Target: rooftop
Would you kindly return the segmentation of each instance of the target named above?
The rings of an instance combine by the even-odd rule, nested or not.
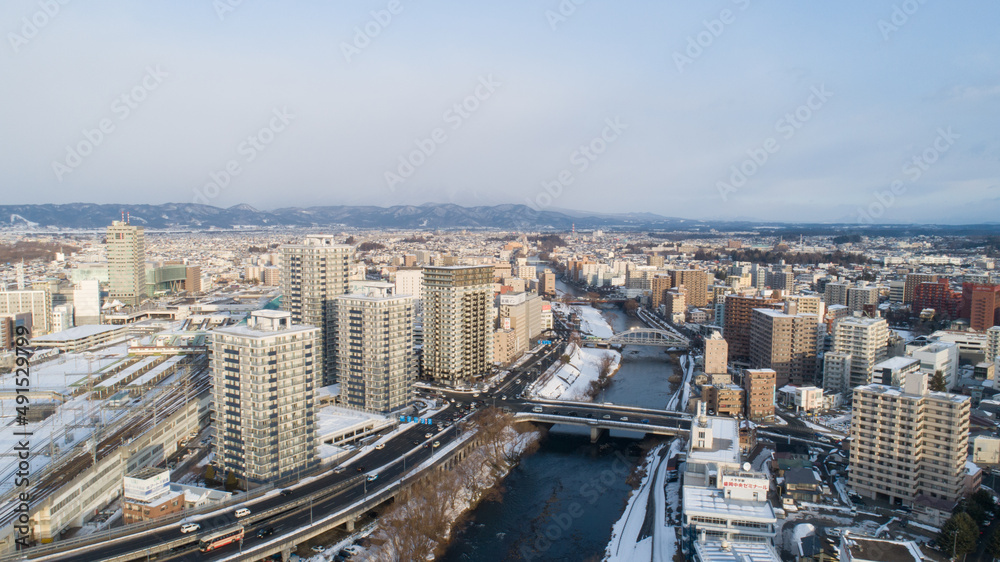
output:
[[[851,559],[856,562],[872,561],[887,562],[905,562],[909,561],[920,562],[924,559],[923,554],[914,541],[894,541],[848,535],[842,539],[841,548],[849,548]],[[841,559],[848,558],[841,553]]]
[[[76,340],[111,332],[120,331],[124,331],[124,327],[116,325],[85,325],[71,328],[51,334],[31,338],[33,342],[41,343],[48,342],[64,342]]]
[[[698,515],[719,516],[746,521],[751,521],[769,523],[775,523],[777,519],[771,506],[767,501],[740,500],[731,498],[725,498],[723,489],[692,486],[684,486],[682,511],[686,515]]]
[[[723,463],[738,464],[740,460],[739,438],[737,420],[726,417],[707,417],[707,423],[711,430],[713,439],[708,447],[699,449],[693,448],[694,438],[689,448],[688,457],[688,462],[715,463]],[[692,434],[698,429],[698,419],[696,418],[692,426]]]

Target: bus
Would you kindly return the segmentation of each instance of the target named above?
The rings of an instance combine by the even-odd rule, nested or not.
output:
[[[202,538],[199,543],[200,552],[208,552],[234,542],[241,541],[244,536],[244,525],[234,525],[220,530],[207,535]]]

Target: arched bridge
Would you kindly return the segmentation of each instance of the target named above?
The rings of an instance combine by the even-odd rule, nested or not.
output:
[[[648,328],[635,328],[630,330],[617,333],[609,338],[587,338],[584,343],[612,345],[637,345],[686,348],[690,345],[690,341],[680,334],[670,331]]]

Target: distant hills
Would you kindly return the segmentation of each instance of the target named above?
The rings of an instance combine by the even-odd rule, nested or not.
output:
[[[451,204],[400,205],[388,207],[366,206],[335,206],[291,207],[265,212],[245,204],[224,208],[194,203],[149,205],[70,203],[71,204],[0,205],[0,229],[102,229],[128,212],[133,223],[152,229],[227,229],[235,227],[288,227],[410,229],[456,229],[550,230],[557,231],[598,229],[644,231],[682,231],[706,235],[748,230],[787,235],[853,232],[899,235],[934,234],[995,234],[1000,232],[999,224],[951,226],[947,225],[876,225],[760,222],[748,221],[707,221],[668,217],[646,212],[613,214],[551,209],[537,210],[528,206],[515,204],[467,207]]]

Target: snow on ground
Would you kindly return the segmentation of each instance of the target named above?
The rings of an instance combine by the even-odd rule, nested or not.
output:
[[[630,496],[623,515],[613,526],[612,535],[605,553],[605,562],[626,562],[634,560],[655,560],[672,561],[675,554],[677,545],[675,529],[676,525],[667,517],[666,510],[668,500],[674,517],[679,517],[680,510],[678,489],[679,485],[676,481],[665,485],[668,460],[681,449],[683,442],[677,438],[670,443],[669,448],[664,455],[660,455],[666,445],[657,446],[648,453],[645,462],[647,471],[636,491]],[[653,501],[655,517],[652,527],[652,536],[637,540],[646,519],[648,501]]]
[[[581,348],[572,344],[566,349],[571,358],[570,362],[559,367],[537,391],[536,396],[549,399],[586,400],[590,399],[587,394],[590,388],[590,383],[599,379],[599,360],[606,354],[613,355],[614,361],[611,372],[615,372],[620,365],[621,355],[617,351],[588,348]]]
[[[690,397],[691,381],[694,372],[695,362],[691,360],[689,356],[681,356],[679,360],[682,371],[682,380],[679,388],[673,395],[668,402],[666,409],[668,410],[685,412]]]
[[[553,310],[558,312],[567,316],[571,313],[575,313],[580,318],[580,328],[582,332],[600,338],[608,338],[612,337],[614,333],[612,327],[603,317],[600,310],[590,306],[580,305],[569,305],[554,301],[552,303]]]
[[[832,436],[840,437],[844,437],[846,434],[843,432],[836,431],[830,428],[810,422],[803,419],[799,421],[801,421],[807,426],[817,432]]]

